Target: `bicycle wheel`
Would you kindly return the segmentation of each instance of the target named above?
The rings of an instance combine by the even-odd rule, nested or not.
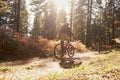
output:
[[[70,44],[68,47],[68,51],[66,52],[68,52],[68,56],[71,57],[73,57],[75,52],[75,48]]]
[[[54,48],[54,54],[57,59],[61,59],[63,56],[63,52],[61,46],[61,44],[57,44]]]

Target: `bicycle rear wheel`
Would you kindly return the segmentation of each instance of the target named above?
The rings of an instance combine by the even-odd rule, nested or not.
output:
[[[70,44],[68,47],[68,55],[69,57],[73,57],[75,52],[75,48]]]
[[[57,44],[54,48],[54,54],[57,59],[61,59],[63,57],[63,53],[62,49],[61,44]]]

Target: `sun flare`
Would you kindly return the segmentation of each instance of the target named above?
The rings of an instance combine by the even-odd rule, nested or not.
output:
[[[69,0],[53,0],[53,2],[54,2],[57,9],[57,13],[58,12],[63,8],[67,14],[68,12],[69,14],[70,10]]]

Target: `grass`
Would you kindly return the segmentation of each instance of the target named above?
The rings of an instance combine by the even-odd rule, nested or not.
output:
[[[25,69],[30,70],[36,67],[41,67],[41,68],[46,66],[45,63],[41,63],[41,64],[30,65],[26,65],[25,68]]]
[[[12,67],[6,66],[1,66],[0,69],[0,71],[5,72],[12,69],[10,68]]]
[[[76,67],[72,69],[66,71],[62,71],[64,72],[60,74],[61,73],[57,73],[53,74],[53,73],[43,77],[43,78],[38,79],[41,80],[103,80],[101,79],[110,80],[116,80],[120,78],[119,76],[120,72],[120,51],[116,51],[114,50],[108,54],[104,54],[103,57],[97,57],[94,59],[92,59],[86,63],[85,63],[78,67]],[[104,77],[104,76],[108,75],[108,72],[110,76],[111,76],[113,77],[106,76],[108,77]],[[116,76],[118,77],[115,77]]]
[[[27,66],[29,65],[25,66],[25,69],[29,70],[33,69],[33,66]]]

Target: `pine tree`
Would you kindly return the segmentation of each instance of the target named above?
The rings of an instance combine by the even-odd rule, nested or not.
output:
[[[31,36],[35,39],[40,35],[40,13],[36,13],[35,16],[33,25],[32,32]]]

